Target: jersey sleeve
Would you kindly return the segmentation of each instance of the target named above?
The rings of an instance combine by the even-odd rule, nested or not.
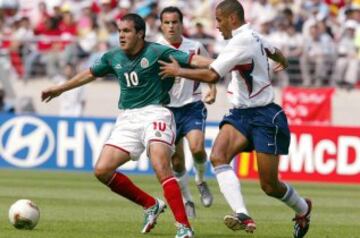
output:
[[[113,73],[113,69],[108,58],[109,56],[109,54],[104,54],[101,58],[96,60],[94,64],[90,67],[90,70],[95,77],[101,77],[111,73]]]
[[[229,42],[229,43],[212,63],[211,63],[210,67],[218,73],[220,77],[223,77],[228,73],[237,65],[249,59],[250,55],[249,49],[248,49],[242,45],[235,45],[230,43],[232,42]]]
[[[276,53],[275,52],[275,46],[273,45],[267,40],[263,37],[259,35],[260,38],[265,50],[271,53],[272,54]]]
[[[189,67],[191,59],[192,56],[184,52],[174,49],[167,47],[164,51],[160,57],[161,60],[166,61],[170,61],[170,56],[171,56],[176,59],[181,66],[184,67]]]

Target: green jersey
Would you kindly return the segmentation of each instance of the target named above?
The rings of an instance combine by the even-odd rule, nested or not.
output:
[[[168,92],[173,85],[174,79],[161,80],[160,75],[159,77],[160,67],[159,60],[170,61],[170,55],[178,61],[181,66],[189,66],[190,56],[188,54],[160,44],[155,43],[145,42],[144,48],[136,55],[132,57],[126,55],[120,48],[112,50],[104,54],[90,69],[92,73],[95,77],[101,77],[110,74],[116,75],[120,85],[121,93],[119,98],[118,107],[121,109],[125,109],[140,108],[145,106],[154,104],[159,105],[167,105],[170,101],[170,97]]]

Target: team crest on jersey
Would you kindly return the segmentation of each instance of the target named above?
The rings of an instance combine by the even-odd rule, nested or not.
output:
[[[145,68],[149,67],[149,63],[148,59],[144,58],[142,58],[140,64],[140,66],[143,68]]]

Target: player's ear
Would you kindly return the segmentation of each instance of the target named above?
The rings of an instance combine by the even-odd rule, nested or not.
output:
[[[141,30],[141,31],[138,32],[138,35],[139,39],[145,39],[145,32]]]
[[[230,13],[229,17],[228,15],[229,18],[228,18],[232,24],[233,23],[236,21],[236,17],[234,13]]]

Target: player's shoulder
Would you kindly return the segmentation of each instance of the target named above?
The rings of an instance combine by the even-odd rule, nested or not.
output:
[[[243,39],[245,40],[251,38],[252,35],[256,32],[249,23],[247,23],[243,25],[236,29],[232,32],[234,37],[232,38]]]
[[[186,37],[183,37],[183,40],[182,45],[184,45],[195,48],[200,48],[202,45],[202,43],[196,40],[191,39]]]
[[[170,48],[170,47],[166,45],[161,43],[162,42],[148,42],[147,45],[148,48],[151,49],[166,49]]]
[[[245,31],[235,35],[233,38],[235,41],[241,43],[246,42],[250,42],[254,40],[253,36],[254,34],[254,32],[250,30],[246,30],[248,31]]]
[[[124,55],[124,53],[122,49],[118,48],[114,48],[112,49],[111,49],[105,53],[104,53],[103,57],[108,58],[113,58],[115,56],[120,56]]]
[[[147,42],[146,44],[147,50],[148,52],[153,53],[157,55],[159,55],[163,53],[163,52],[167,50],[172,49],[171,47],[157,42]]]

